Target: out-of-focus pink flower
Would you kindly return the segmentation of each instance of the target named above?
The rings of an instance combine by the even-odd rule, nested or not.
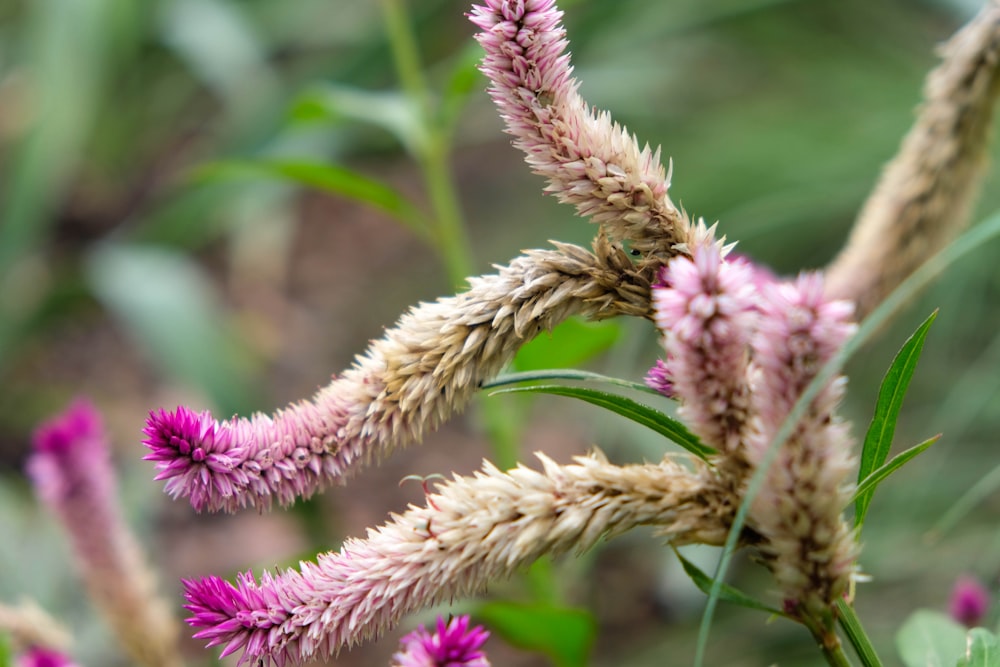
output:
[[[76,563],[92,600],[108,619],[123,646],[136,663],[150,667],[180,665],[176,645],[177,627],[166,606],[156,593],[153,574],[143,561],[136,541],[124,521],[117,496],[116,479],[110,457],[110,446],[97,411],[89,402],[81,399],[74,402],[62,413],[39,426],[34,436],[34,451],[26,466],[39,498],[56,516],[68,534],[76,554]]]
[[[481,648],[490,635],[482,626],[469,627],[470,621],[467,615],[451,618],[447,623],[443,618],[438,617],[435,630],[431,633],[423,626],[401,638],[400,652],[394,653],[392,667],[489,667],[490,663]]]
[[[77,667],[76,663],[63,654],[53,649],[38,647],[31,647],[19,656],[16,663],[16,667]]]
[[[952,590],[949,605],[949,614],[955,620],[970,628],[978,626],[987,612],[990,604],[990,596],[988,590],[982,585],[978,579],[966,575],[958,578]]]

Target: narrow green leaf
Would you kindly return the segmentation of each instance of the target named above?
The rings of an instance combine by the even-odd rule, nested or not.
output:
[[[426,240],[430,237],[427,221],[420,209],[402,194],[390,186],[342,166],[295,160],[235,160],[209,163],[195,171],[195,178],[207,181],[242,178],[274,178],[283,179],[367,204],[388,214]]]
[[[956,667],[994,667],[1000,664],[1000,637],[983,628],[974,628],[969,631],[966,640],[966,649],[965,654],[961,656],[957,663]]]
[[[896,635],[896,646],[903,663],[908,667],[953,667],[959,657],[963,654],[965,646],[965,629],[947,616],[939,612],[927,610],[917,610],[904,623]]]
[[[494,392],[489,395],[520,392],[543,393],[573,397],[609,410],[645,426],[666,437],[693,454],[703,459],[715,453],[714,449],[704,444],[680,422],[648,406],[626,397],[582,387],[572,387],[561,385],[532,385],[523,387],[514,387]]]
[[[592,615],[583,609],[561,607],[544,604],[521,603],[506,601],[491,601],[478,606],[473,616],[487,624],[491,630],[514,646],[543,653],[559,667],[586,667],[598,626]]]
[[[719,582],[719,596],[720,600],[748,608],[767,612],[774,615],[785,616],[784,612],[768,605],[723,582]],[[680,561],[686,573],[701,591],[708,595],[713,588],[713,580],[689,560],[685,559],[675,548],[675,553]]]
[[[552,369],[518,372],[501,375],[483,384],[481,389],[489,389],[527,382],[538,381],[563,380],[588,381],[608,384],[659,396],[660,394],[644,384],[587,371],[567,368],[568,369]]]
[[[549,333],[538,336],[523,346],[518,352],[513,364],[518,371],[525,371],[543,369],[576,367],[592,359],[612,346],[620,338],[621,328],[619,323],[609,320],[601,322],[588,322],[576,317],[566,320]]]
[[[902,404],[929,329],[937,315],[936,309],[906,341],[894,359],[883,380],[878,396],[874,415],[866,435],[861,455],[858,478],[859,484],[884,463],[891,448],[896,424]],[[875,490],[872,486],[867,492],[857,495],[855,515],[855,525],[860,526],[863,522]]]
[[[838,613],[837,620],[861,661],[864,667],[882,667],[882,663],[878,656],[872,643],[859,619],[853,606],[847,603],[842,597],[836,604]]]
[[[865,493],[870,497],[876,487],[890,475],[912,459],[923,452],[940,439],[940,433],[898,454],[889,461],[868,475],[858,486],[850,502],[854,502]],[[859,528],[863,523],[863,518],[854,522]]]

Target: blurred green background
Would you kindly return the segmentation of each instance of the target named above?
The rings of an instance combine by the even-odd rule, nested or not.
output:
[[[473,65],[480,52],[460,1],[424,0],[408,7],[436,121],[430,136],[419,106],[403,93],[379,3],[338,0],[0,0],[0,601],[33,596],[77,632],[81,662],[91,665],[125,664],[82,598],[62,537],[35,504],[21,472],[34,425],[78,394],[88,394],[104,412],[115,438],[126,507],[159,567],[172,602],[179,603],[177,578],[283,564],[331,547],[420,498],[419,484],[397,485],[407,473],[471,472],[490,453],[479,408],[377,468],[291,513],[202,517],[162,496],[139,441],[146,412],[183,403],[224,415],[268,410],[313,393],[412,303],[450,293],[465,268],[478,274],[550,239],[587,244],[596,229],[547,197],[510,145]],[[935,47],[975,11],[977,2],[956,0],[576,0],[562,3],[582,94],[674,161],[672,199],[721,228],[744,252],[784,273],[822,266],[837,251],[858,208],[910,123]],[[858,589],[860,616],[892,665],[893,634],[912,608],[943,608],[955,576],[970,571],[996,587],[1000,570],[999,494],[990,494],[937,541],[927,534],[961,495],[1000,463],[995,435],[1000,427],[1000,280],[992,244],[950,271],[851,362],[848,413],[862,436],[882,373],[903,340],[932,309],[941,307],[896,434],[901,448],[943,431],[942,441],[883,487],[871,508],[862,567],[874,580]],[[656,539],[637,533],[554,569],[563,599],[590,608],[599,623],[593,665],[689,664],[702,602]],[[561,462],[595,444],[620,461],[658,459],[664,443],[596,410],[553,398],[517,408],[526,421],[517,433],[523,454],[542,449]],[[816,665],[818,656],[804,630],[745,610],[722,608],[707,659],[712,665]],[[601,372],[639,380],[656,357],[656,333],[646,322],[621,322],[614,347],[588,364]],[[397,635],[344,655],[337,665],[385,665]],[[454,187],[467,239],[436,230]],[[493,643],[494,664],[545,665],[545,659]],[[741,562],[732,575],[743,587],[770,594],[760,568]],[[1000,207],[1000,177],[987,180],[977,219]],[[189,664],[215,664],[213,655],[188,642]],[[495,589],[515,599],[522,592],[517,582]]]

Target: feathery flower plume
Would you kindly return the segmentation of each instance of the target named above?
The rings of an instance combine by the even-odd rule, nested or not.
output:
[[[746,469],[747,464],[741,450],[750,419],[749,340],[757,324],[758,314],[752,266],[745,260],[726,261],[724,248],[714,242],[707,242],[693,248],[693,258],[677,257],[670,261],[661,275],[661,284],[652,288],[656,323],[663,334],[673,392],[683,400],[678,411],[691,430],[707,443],[727,455],[723,459]],[[734,478],[743,477],[736,471],[732,471]]]
[[[470,619],[466,615],[451,618],[448,622],[438,616],[435,632],[430,632],[424,626],[402,637],[400,651],[393,655],[392,667],[490,667],[490,663],[481,648],[491,634],[479,625],[469,629]]]
[[[846,379],[840,376],[823,389],[781,450],[751,508],[750,523],[767,540],[762,546],[787,601],[796,609],[800,604],[808,614],[822,614],[847,590],[857,552],[857,544],[841,513],[851,494],[847,478],[853,467],[849,426],[838,418],[834,410],[843,395]],[[757,329],[751,340],[755,371],[751,403],[758,430],[747,439],[747,454],[752,464],[759,464],[778,429],[807,385],[854,331],[851,303],[825,299],[821,275],[806,273],[793,282],[766,285],[759,301],[761,313]]]
[[[928,75],[924,88],[925,99],[913,126],[904,139],[898,153],[885,170],[856,220],[848,243],[828,269],[827,291],[832,298],[853,300],[857,305],[856,318],[863,318],[920,265],[954,238],[968,223],[986,169],[996,99],[1000,89],[1000,2],[989,0],[975,18],[951,38],[941,50],[943,61]]]
[[[296,664],[334,653],[379,633],[403,615],[439,601],[478,592],[490,581],[506,577],[543,555],[588,549],[604,535],[615,535],[642,524],[657,526],[677,544],[692,542],[722,544],[727,527],[719,518],[726,510],[708,483],[685,467],[668,460],[656,465],[614,466],[598,456],[578,457],[573,464],[560,466],[541,454],[542,472],[520,466],[504,474],[487,462],[473,478],[456,476],[427,498],[426,507],[410,506],[408,511],[369,533],[367,539],[347,541],[339,553],[319,556],[316,563],[301,562],[300,569],[276,574],[263,573],[259,584],[250,571],[238,576],[236,586],[216,577],[185,582],[190,624],[198,629],[194,637],[208,640],[208,646],[224,645],[223,656],[242,651],[239,664]]]
[[[40,499],[58,518],[68,534],[76,554],[76,561],[91,598],[105,615],[129,655],[139,664],[149,667],[174,667],[180,664],[176,647],[177,628],[165,604],[156,593],[153,575],[142,559],[137,544],[122,518],[116,495],[116,481],[110,458],[109,445],[98,414],[91,404],[78,399],[66,411],[40,426],[34,436],[34,452],[28,462],[28,471]]]
[[[188,497],[195,510],[232,511],[249,506],[269,507],[275,499],[284,506],[345,478],[353,468],[398,446],[416,442],[466,404],[482,382],[498,373],[524,343],[576,313],[598,319],[620,314],[646,316],[649,308],[649,283],[636,271],[628,256],[599,236],[594,255],[577,246],[558,244],[555,251],[531,251],[492,275],[471,278],[468,292],[415,307],[342,374],[309,400],[294,403],[272,416],[261,414],[219,422],[208,412],[197,413],[185,407],[151,412],[144,431],[150,452],[145,458],[157,463],[157,480],[166,480],[165,490],[174,497]]]
[[[669,178],[660,161],[660,151],[639,147],[637,140],[605,113],[592,112],[578,92],[578,83],[573,77],[560,11],[553,0],[489,0],[473,7],[469,18],[481,30],[476,37],[486,52],[481,69],[491,82],[490,91],[516,147],[523,151],[532,170],[548,179],[546,190],[607,229],[612,238],[630,241],[632,248],[645,258],[669,256],[674,245],[687,243],[688,221],[668,198]]]

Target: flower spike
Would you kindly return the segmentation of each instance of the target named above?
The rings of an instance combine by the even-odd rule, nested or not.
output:
[[[642,524],[657,526],[678,544],[693,542],[721,544],[725,537],[729,508],[724,502],[713,502],[715,487],[681,465],[667,460],[657,465],[614,466],[598,456],[578,457],[573,464],[561,466],[540,454],[542,473],[521,466],[504,474],[488,463],[473,477],[455,477],[427,499],[425,507],[412,507],[381,527],[369,530],[367,539],[349,539],[338,553],[321,554],[315,563],[301,562],[299,570],[262,574],[259,583],[250,572],[239,575],[235,585],[216,577],[185,582],[189,622],[210,646],[223,646],[223,655],[241,652],[240,664],[297,664],[328,655],[380,633],[405,614],[443,600],[479,592],[491,581],[504,578],[543,555],[586,550],[606,535],[614,535]]]
[[[276,500],[285,506],[346,478],[356,467],[396,447],[415,442],[466,405],[483,381],[496,375],[524,343],[576,313],[598,319],[620,314],[646,316],[649,310],[648,282],[638,274],[626,255],[600,238],[595,244],[596,256],[576,246],[559,243],[554,251],[531,251],[494,274],[470,279],[469,291],[413,308],[346,371],[308,401],[296,402],[274,414],[216,421],[209,412],[197,413],[185,407],[151,412],[144,430],[147,456],[157,467],[157,479],[166,480],[166,491],[175,497],[188,497],[195,510],[234,511],[244,507],[268,507]]]
[[[86,400],[77,400],[62,413],[39,426],[34,436],[34,451],[28,462],[28,472],[38,496],[60,521],[67,533],[76,553],[76,562],[92,599],[105,616],[134,662],[145,667],[175,667],[180,664],[176,645],[177,627],[165,603],[157,593],[153,576],[141,555],[136,540],[124,522],[116,494],[116,477],[110,460],[110,445],[97,410]]]
[[[546,190],[607,229],[612,239],[627,240],[642,257],[662,256],[687,240],[689,221],[668,198],[669,178],[660,161],[660,151],[638,146],[638,141],[604,112],[592,112],[578,92],[578,83],[573,77],[561,13],[553,0],[489,0],[473,7],[469,18],[480,30],[476,37],[486,52],[481,69],[491,82],[489,91],[517,147],[524,152],[533,171],[549,180]]]

